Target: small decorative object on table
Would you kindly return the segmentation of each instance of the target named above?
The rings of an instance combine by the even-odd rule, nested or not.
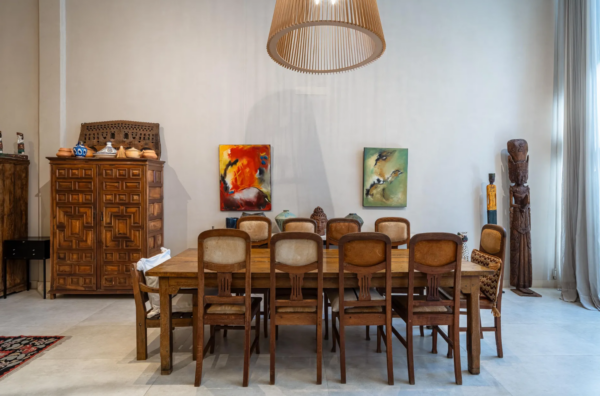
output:
[[[124,146],[122,146],[118,149],[117,153],[116,158],[122,159],[127,158],[126,153]]]
[[[356,220],[360,223],[361,227],[363,226],[364,222],[362,218],[358,215],[355,213],[351,213],[348,215],[344,217],[347,219],[352,219]]]
[[[290,210],[283,210],[283,212],[279,214],[275,217],[275,219],[280,231],[283,231],[283,224],[284,220],[291,218],[295,218],[298,216],[288,211]]]
[[[2,137],[2,133],[0,130],[0,154],[3,153],[3,148]]]
[[[528,165],[529,161],[527,141],[522,139],[513,139],[506,144],[509,153],[508,160],[509,181],[514,184],[509,187],[510,220],[510,285],[515,287],[512,291],[521,296],[542,297],[530,289],[532,285],[532,266],[531,233],[530,188],[526,184],[528,180]]]
[[[18,154],[24,154],[25,150],[24,141],[24,137],[23,133],[17,132],[17,142]]]
[[[130,149],[126,150],[126,156],[129,158],[140,158],[141,154],[140,150],[139,150],[135,148],[128,148]]]
[[[144,149],[142,152],[142,158],[151,159],[158,159],[158,157],[155,151],[150,149]]]
[[[233,229],[235,229],[237,225],[237,222],[239,218],[235,217],[227,217],[226,220],[226,228]]]
[[[73,155],[73,149],[69,148],[59,148],[59,149],[56,155],[57,157],[64,158],[72,157]]]
[[[109,141],[103,149],[94,154],[95,157],[104,158],[112,158],[116,157],[117,151],[112,145],[113,144]]]
[[[87,151],[87,149],[84,145],[82,141],[79,141],[77,145],[73,148],[73,150],[75,157],[83,158],[87,156],[88,149]]]
[[[94,156],[94,152],[91,148],[86,145],[83,146],[87,149],[85,150],[87,150],[86,157],[92,157]]]
[[[458,232],[457,235],[461,237],[463,243],[462,250],[462,260],[465,261],[469,261],[469,250],[467,242],[468,242],[467,232]]]
[[[317,207],[316,209],[315,207],[313,214],[309,217],[317,222],[317,233],[321,236],[325,235],[326,231],[327,217],[324,211],[321,207]]]
[[[496,191],[496,186],[494,185],[495,179],[495,174],[490,172],[489,177],[489,183],[490,183],[487,187],[487,218],[488,224],[497,224],[497,214]]]
[[[266,217],[266,215],[265,214],[260,212],[258,213],[242,212],[242,213],[241,217],[254,216],[259,216]]]

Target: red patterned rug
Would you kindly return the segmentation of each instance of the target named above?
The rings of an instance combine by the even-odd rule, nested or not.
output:
[[[16,336],[8,337],[0,336],[0,379],[4,378],[6,375],[27,363],[38,355],[56,344],[64,338],[64,336]]]

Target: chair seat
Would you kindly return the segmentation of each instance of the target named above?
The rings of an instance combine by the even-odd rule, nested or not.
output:
[[[206,311],[207,314],[245,314],[245,305],[227,304],[211,304]],[[251,299],[252,311],[259,307],[262,299],[259,297],[255,297]]]
[[[283,306],[281,307],[277,307],[277,313],[316,313],[317,309],[317,307],[315,306],[311,307]]]
[[[383,311],[383,307],[379,306],[375,306],[371,307],[351,307],[345,308],[345,313],[379,313]],[[332,312],[339,312],[339,293],[337,289],[333,289],[327,291],[328,298],[330,299],[332,310]],[[358,301],[357,292],[355,289],[345,289],[344,294],[344,301]],[[377,292],[375,288],[370,288],[369,291],[371,295],[371,300],[383,300],[386,298]]]
[[[447,307],[443,306],[421,306],[417,307],[413,307],[413,313],[449,313],[451,312]],[[395,310],[407,312],[408,310],[408,296],[392,296],[392,305]],[[413,300],[419,300],[423,301],[426,299],[422,296],[415,296]]]
[[[190,319],[194,316],[192,312],[172,312],[171,316],[172,320],[177,319]],[[161,316],[160,312],[157,313],[151,317],[147,318],[149,320],[158,320],[162,317]]]
[[[480,309],[493,309],[494,303],[486,296],[480,293],[479,297]],[[453,288],[448,287],[440,288],[443,293],[447,298],[452,299],[454,294]],[[467,309],[467,296],[461,292],[460,295],[460,309]]]

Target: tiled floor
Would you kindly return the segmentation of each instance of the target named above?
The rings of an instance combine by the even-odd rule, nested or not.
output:
[[[229,395],[391,395],[402,394],[511,395],[600,395],[600,314],[560,300],[558,290],[537,289],[544,298],[520,298],[509,291],[505,292],[503,314],[504,359],[496,358],[493,334],[486,335],[482,343],[482,367],[480,376],[470,375],[467,370],[464,334],[461,340],[462,349],[463,386],[455,386],[452,361],[445,358],[446,347],[440,337],[440,355],[431,355],[431,336],[415,337],[416,386],[408,385],[405,349],[396,339],[393,344],[395,386],[386,385],[385,354],[376,354],[374,333],[371,341],[364,340],[364,328],[350,328],[347,332],[347,356],[348,384],[339,383],[339,355],[330,352],[331,341],[324,341],[324,380],[321,386],[315,385],[315,341],[313,328],[307,327],[281,328],[278,344],[276,386],[269,385],[269,370],[268,339],[261,339],[262,354],[251,358],[250,388],[242,388],[242,332],[230,332],[227,339],[218,339],[216,353],[207,357],[204,362],[204,383],[199,389],[193,387],[195,365],[191,357],[191,329],[175,330],[174,372],[169,376],[161,376],[159,368],[159,330],[150,330],[149,360],[135,361],[134,303],[130,297],[66,297],[43,301],[35,291],[20,293],[0,301],[0,335],[66,335],[70,338],[17,371],[0,380],[0,395]],[[399,319],[394,325],[402,333],[406,330]],[[491,322],[493,316],[485,314],[483,324]]]

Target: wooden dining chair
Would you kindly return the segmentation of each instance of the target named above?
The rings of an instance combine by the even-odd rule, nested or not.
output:
[[[315,220],[307,218],[292,218],[284,220],[283,225],[283,232],[305,232],[316,233],[317,225]]]
[[[459,236],[447,233],[426,233],[413,236],[409,245],[408,292],[405,296],[392,296],[392,303],[394,310],[406,323],[406,340],[395,329],[391,330],[407,349],[407,356],[409,379],[410,384],[415,384],[414,371],[413,326],[432,326],[433,332],[433,353],[437,352],[437,334],[439,333],[452,349],[459,352],[459,332],[454,330],[459,328],[459,322],[460,304],[457,300],[459,296],[461,276],[462,241]],[[454,299],[445,299],[439,289],[441,278],[448,273],[453,275]],[[415,275],[418,272],[427,279],[427,296],[414,296],[414,289]],[[462,378],[460,362],[460,353],[454,353],[454,367],[456,384],[462,384]],[[447,336],[438,326],[448,325],[449,333]]]
[[[317,345],[317,384],[322,384],[322,352],[323,266],[323,247],[322,238],[315,233],[307,232],[285,232],[274,235],[271,242],[270,265],[270,306],[272,310],[270,324],[271,329],[270,346],[270,383],[275,385],[275,363],[276,341],[276,326],[283,325],[316,325]],[[303,279],[306,273],[317,271],[317,293],[306,294],[303,290]],[[285,289],[285,294],[281,295],[278,291],[276,284],[277,271],[288,274],[291,288]]]
[[[375,225],[375,232],[381,232],[389,236],[392,242],[392,248],[399,249],[399,246],[406,245],[407,250],[410,242],[410,223],[407,219],[399,217],[384,217],[376,220]],[[407,288],[405,287],[392,288],[392,294],[407,294]],[[425,295],[425,287],[416,287],[415,292],[419,295]],[[424,327],[420,325],[420,333],[421,337],[424,337]],[[367,328],[367,339],[370,339],[369,332],[369,328]],[[382,292],[384,291],[380,290],[378,291]]]
[[[146,307],[146,304],[149,300],[148,293],[154,293],[159,294],[159,289],[147,286],[143,272],[137,270],[137,263],[132,263],[130,270],[132,278],[132,286],[134,297],[136,313],[136,338],[137,360],[147,360],[147,328],[160,328],[160,313],[150,318],[147,317],[149,311]],[[196,325],[197,309],[197,301],[196,290],[180,289],[179,294],[192,294],[193,306],[193,312],[189,313],[176,312],[172,312],[172,327],[193,327],[193,360],[196,360],[196,333],[195,329]]]
[[[236,226],[237,229],[247,232],[250,236],[252,245],[252,248],[269,248],[272,234],[272,223],[269,218],[262,216],[244,216],[239,219]],[[268,296],[269,289],[261,288],[255,288],[251,291],[256,294],[263,294],[263,309],[261,312],[264,322],[264,338],[268,337],[269,294]],[[234,290],[234,292],[240,293],[240,290]]]
[[[326,225],[326,248],[328,249],[332,246],[338,246],[340,238],[347,234],[361,232],[361,223],[354,219],[338,218],[333,218],[328,221]],[[325,340],[328,340],[329,330],[329,309],[331,306],[331,301],[328,295],[328,289],[324,289],[324,295],[325,307],[324,311],[325,317]],[[370,339],[368,329],[367,331],[367,339]]]
[[[482,277],[480,281],[480,310],[490,310],[494,317],[494,326],[490,327],[481,327],[481,332],[494,332],[498,357],[502,359],[503,353],[501,327],[501,307],[503,292],[503,276],[505,264],[505,252],[507,235],[505,229],[498,225],[488,224],[483,226],[480,241],[479,251],[473,250],[471,257],[471,262],[496,269],[496,273],[493,275]],[[466,297],[461,292],[461,315],[466,315],[467,304]],[[449,288],[444,288],[443,291],[447,295],[452,295],[453,291]],[[461,327],[460,332],[467,332],[467,327]],[[448,357],[452,357],[452,350],[448,349]]]
[[[351,233],[339,238],[339,290],[328,293],[332,303],[332,320],[333,352],[337,343],[340,349],[340,360],[341,382],[346,384],[345,347],[345,327],[370,325],[377,326],[378,332],[378,353],[380,349],[380,341],[382,336],[386,345],[387,361],[388,385],[394,385],[393,368],[392,340],[391,263],[391,241],[387,235],[380,233]],[[371,285],[372,275],[384,270],[385,282],[385,296],[381,296]],[[350,274],[354,274],[359,287],[355,289],[345,289],[346,277]],[[335,323],[339,324],[339,331]]]
[[[243,386],[248,387],[250,358],[252,352],[260,353],[260,317],[259,313],[261,298],[251,298],[251,240],[249,235],[244,231],[233,229],[217,229],[205,231],[198,236],[198,311],[196,329],[197,344],[195,386],[199,387],[201,383],[203,359],[209,349],[214,349],[216,330],[216,326],[244,329],[244,353]],[[205,294],[204,270],[217,272],[218,295],[214,296]],[[233,273],[245,269],[244,290],[244,296],[233,296],[231,290],[233,279]],[[204,335],[204,325],[211,325],[211,334],[206,346],[203,345]],[[250,344],[251,321],[256,317],[255,334],[254,342]]]

